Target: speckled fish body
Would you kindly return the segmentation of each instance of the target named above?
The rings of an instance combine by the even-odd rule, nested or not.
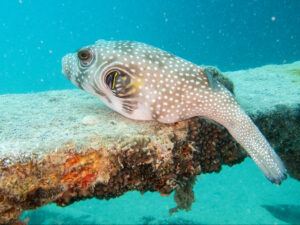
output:
[[[163,123],[173,123],[196,116],[206,117],[224,126],[235,139],[249,154],[270,181],[279,184],[286,178],[286,170],[283,164],[263,135],[234,99],[230,92],[220,83],[211,76],[204,68],[157,48],[142,43],[131,41],[109,41],[99,40],[93,45],[87,46],[81,49],[76,53],[66,55],[63,59],[63,73],[70,81],[78,87],[96,96],[108,106],[126,117],[136,120],[156,120]]]

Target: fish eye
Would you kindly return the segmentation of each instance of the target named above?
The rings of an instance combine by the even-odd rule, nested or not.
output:
[[[93,57],[92,56],[91,50],[90,52],[88,49],[82,49],[84,50],[80,50],[77,54],[77,55],[80,60],[81,64],[84,64],[82,65],[86,66],[91,62]]]
[[[88,50],[81,50],[83,51],[79,51],[78,54],[79,59],[83,60],[87,60],[90,56],[90,54]]]

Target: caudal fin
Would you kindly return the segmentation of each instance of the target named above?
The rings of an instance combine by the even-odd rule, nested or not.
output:
[[[213,109],[206,116],[211,119],[219,123],[225,127],[233,137],[247,152],[259,167],[268,179],[273,183],[279,184],[287,178],[287,173],[286,169],[281,160],[277,155],[266,139],[260,131],[245,112],[241,108],[230,93],[225,89],[225,88],[221,88],[221,89],[211,95],[214,99],[214,100],[219,102],[218,107]]]
[[[287,178],[287,173],[286,169],[281,160],[270,145],[266,139],[249,117],[241,110],[239,118],[239,121],[231,121],[235,126],[230,125],[227,129],[231,134],[243,147],[259,167],[267,178],[273,183],[279,184]]]

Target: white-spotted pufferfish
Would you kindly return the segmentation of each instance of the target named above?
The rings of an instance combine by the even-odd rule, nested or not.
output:
[[[95,44],[82,48],[76,53],[67,55],[62,59],[63,69],[63,74],[76,86],[96,96],[109,107],[128,118],[136,120],[156,120],[162,123],[173,123],[197,116],[206,117],[224,126],[234,138],[248,153],[270,181],[279,184],[286,178],[286,170],[282,162],[258,128],[241,108],[232,95],[221,83],[216,80],[202,67],[162,50],[143,43],[131,41],[109,41],[99,40]]]

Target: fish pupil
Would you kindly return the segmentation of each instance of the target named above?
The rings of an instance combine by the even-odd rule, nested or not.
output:
[[[85,53],[81,53],[81,58],[87,58],[87,54]]]

